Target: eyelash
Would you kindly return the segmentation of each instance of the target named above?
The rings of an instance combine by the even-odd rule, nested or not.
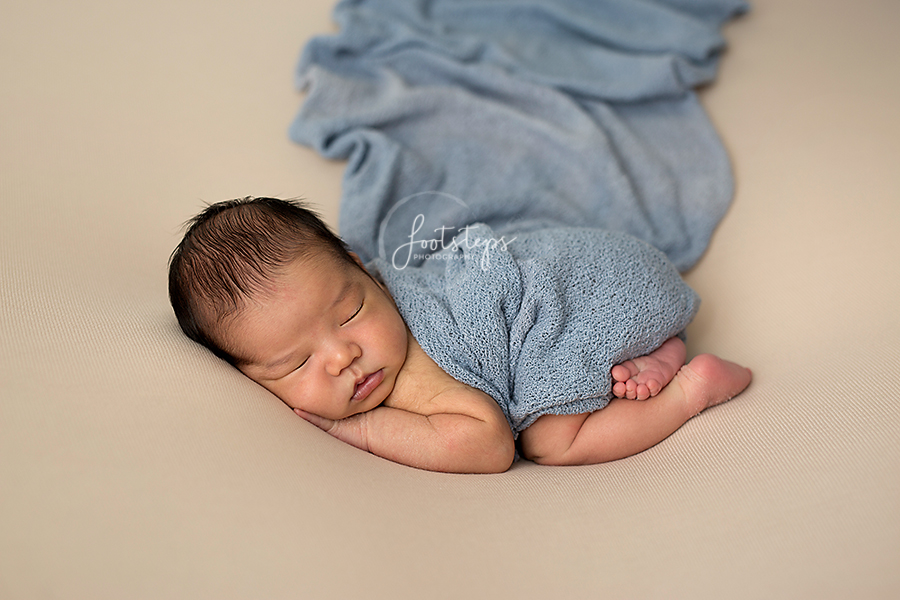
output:
[[[364,301],[362,301],[359,306],[353,314],[345,321],[340,325],[344,325],[357,316],[361,311],[364,305]],[[308,356],[303,362],[294,369],[294,371],[298,370],[304,366],[309,359]]]
[[[355,312],[344,322],[340,325],[344,325],[353,319],[359,314],[363,307],[364,303],[365,302],[361,302],[361,303]]]

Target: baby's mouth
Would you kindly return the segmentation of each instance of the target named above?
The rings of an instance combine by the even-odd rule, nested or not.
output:
[[[380,370],[367,376],[356,384],[355,390],[350,400],[352,402],[360,402],[366,398],[384,379],[384,373],[382,368]]]

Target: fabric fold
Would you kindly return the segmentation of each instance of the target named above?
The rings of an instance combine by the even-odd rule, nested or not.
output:
[[[340,234],[364,260],[387,256],[408,240],[415,220],[423,214],[423,232],[481,222],[498,230],[522,220],[567,226],[585,226],[629,233],[661,249],[681,271],[697,262],[731,200],[733,185],[728,157],[692,89],[713,79],[724,43],[718,30],[724,21],[748,8],[739,0],[346,0],[335,6],[338,34],[313,38],[306,47],[297,70],[297,82],[308,94],[289,134],[329,158],[349,160],[342,186]]]

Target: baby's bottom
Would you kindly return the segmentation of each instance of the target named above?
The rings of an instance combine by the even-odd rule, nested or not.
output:
[[[708,407],[727,401],[745,389],[751,380],[751,370],[709,354],[704,354],[697,357],[677,371],[670,383],[656,395],[646,400],[614,399],[604,408],[595,412],[575,415],[544,415],[520,434],[521,454],[526,458],[542,464],[565,465],[601,463],[634,455],[655,445],[673,433],[692,417]]]

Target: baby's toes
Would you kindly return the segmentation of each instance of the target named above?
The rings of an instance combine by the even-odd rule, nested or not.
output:
[[[638,399],[638,392],[639,384],[633,379],[629,379],[625,384],[626,389],[624,397],[628,399],[633,400]]]
[[[648,397],[652,397],[657,395],[662,389],[662,385],[655,379],[647,381],[645,386],[648,392]]]
[[[641,383],[636,386],[635,391],[635,400],[645,400],[651,397],[651,392],[648,385]]]
[[[625,382],[638,374],[638,370],[632,361],[627,361],[613,367],[611,371],[611,374],[614,380],[618,382]]]
[[[637,390],[638,384],[633,379],[629,379],[626,381],[622,381],[618,382],[613,385],[613,393],[617,398],[636,399],[637,395]]]

